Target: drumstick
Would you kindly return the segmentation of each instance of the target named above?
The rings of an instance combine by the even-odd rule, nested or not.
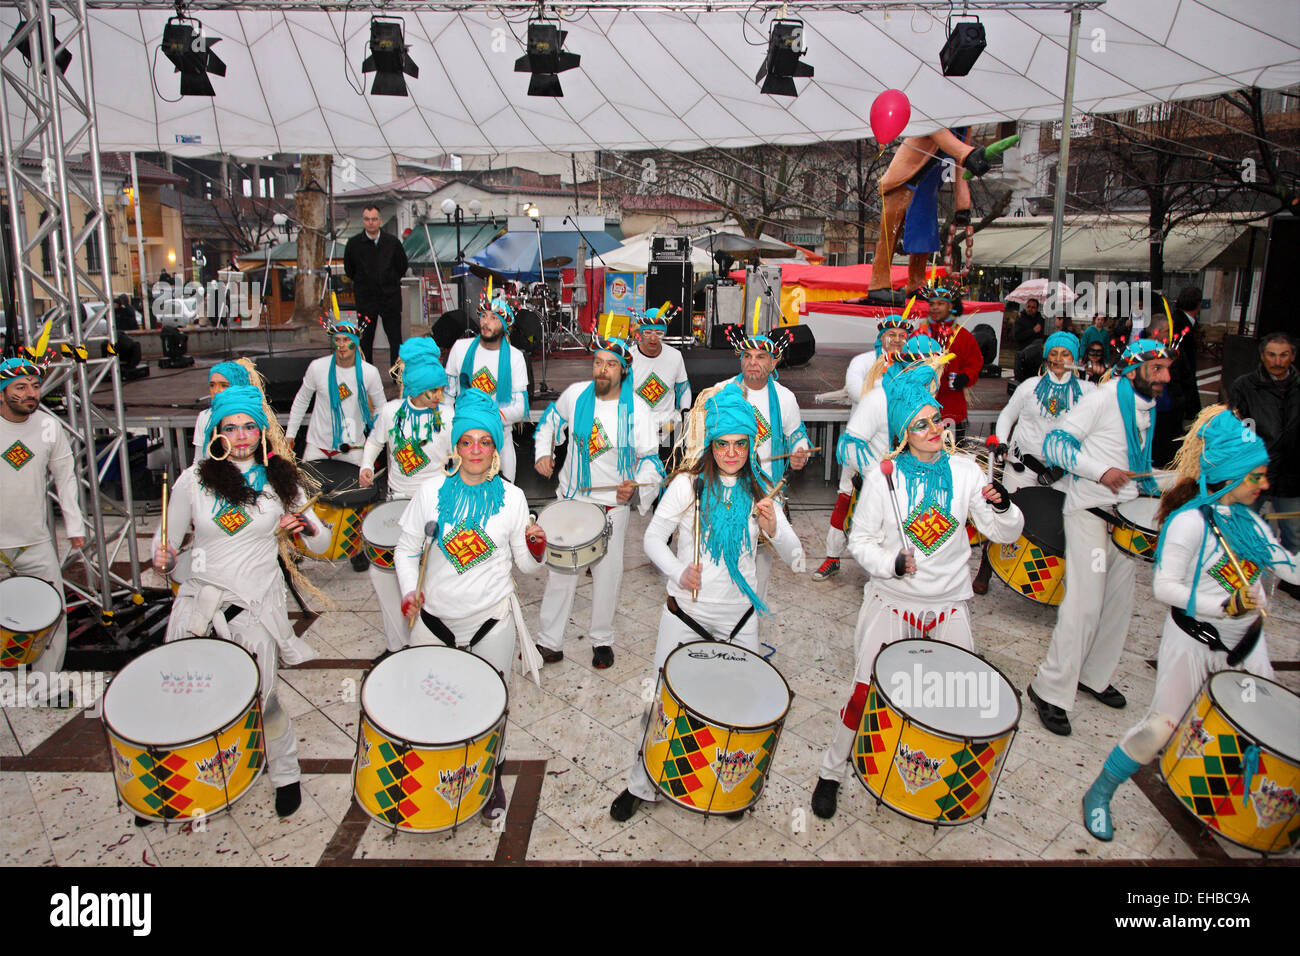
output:
[[[606,485],[604,486],[593,486],[578,489],[577,493],[618,490],[622,485]],[[641,482],[637,483],[633,483],[633,487],[640,487],[661,486],[664,482]]]
[[[1293,511],[1291,512],[1274,512],[1261,516],[1266,520],[1274,521],[1279,520],[1290,520],[1300,517],[1300,511]]]
[[[768,458],[763,458],[760,460],[766,462],[774,461],[791,458],[797,452],[792,452]],[[822,451],[822,446],[817,446],[809,449],[809,455]]]
[[[700,534],[702,499],[704,480],[702,475],[696,475],[693,481],[693,488],[695,495],[694,533],[694,564],[698,567],[700,560]],[[696,601],[698,594],[698,588],[692,588],[692,601]]]
[[[1241,587],[1248,589],[1250,584],[1249,579],[1245,574],[1238,561],[1219,529],[1214,519],[1212,505],[1202,505],[1199,509],[1229,561],[1234,572],[1241,583]],[[1261,618],[1266,618],[1267,614],[1263,606],[1258,609]]]
[[[169,553],[168,532],[168,473],[164,470],[162,477],[162,492],[161,537],[162,549],[164,556],[164,564]],[[170,576],[170,571],[166,573]]]
[[[427,539],[419,567],[416,590],[412,603],[412,607],[408,614],[408,628],[412,630],[418,617],[422,603],[421,599],[423,586],[427,569],[427,564],[434,540],[438,535],[438,522],[430,521],[425,524],[424,532]]]
[[[894,461],[889,458],[883,458],[879,464],[880,470],[887,483],[891,502],[896,519],[901,542],[905,545],[907,540],[894,492],[894,485],[892,479],[894,468]],[[899,578],[904,575],[906,567],[906,555],[901,549],[895,560],[895,573]]]

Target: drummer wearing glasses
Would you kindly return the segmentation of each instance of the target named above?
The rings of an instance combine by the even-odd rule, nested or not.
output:
[[[1100,841],[1114,838],[1109,803],[1117,787],[1160,753],[1209,676],[1225,669],[1244,670],[1268,680],[1275,677],[1262,631],[1261,611],[1268,603],[1261,582],[1266,569],[1286,581],[1300,584],[1300,556],[1286,552],[1251,507],[1267,486],[1268,453],[1265,443],[1223,406],[1215,404],[1199,415],[1175,460],[1177,482],[1163,494],[1157,518],[1162,521],[1152,588],[1156,600],[1169,605],[1160,640],[1155,691],[1147,714],[1109,754],[1100,773],[1083,798],[1084,826]],[[1244,582],[1237,574],[1238,567],[1250,579]],[[1210,514],[1222,542],[1208,522]]]
[[[998,482],[988,483],[979,466],[967,458],[951,455],[944,445],[952,446],[938,399],[919,383],[908,381],[891,391],[889,405],[890,455],[864,473],[864,482],[847,547],[869,575],[855,637],[857,663],[850,696],[822,762],[811,808],[821,819],[834,816],[839,786],[850,772],[849,756],[861,721],[876,655],[884,645],[907,638],[934,639],[974,651],[966,601],[972,596],[969,562],[970,548],[964,527],[969,516],[981,532],[995,542],[1015,542],[1023,529],[1023,517]]]
[[[661,616],[652,674],[657,674],[671,651],[680,645],[699,640],[728,641],[759,654],[757,616],[769,612],[757,592],[757,552],[763,547],[760,534],[788,565],[799,552],[799,543],[782,510],[768,497],[755,460],[754,438],[757,428],[752,409],[735,384],[728,383],[710,394],[706,391],[691,414],[686,436],[703,428],[704,442],[695,461],[672,478],[643,537],[646,555],[668,579],[666,606]],[[629,775],[628,786],[613,803],[609,813],[617,821],[628,820],[642,801],[655,801],[658,792],[637,758]],[[676,532],[676,554],[667,544]]]

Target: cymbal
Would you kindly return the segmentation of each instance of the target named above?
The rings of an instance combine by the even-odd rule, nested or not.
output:
[[[542,267],[548,269],[557,269],[570,264],[574,261],[572,257],[562,256],[555,256],[542,261]]]

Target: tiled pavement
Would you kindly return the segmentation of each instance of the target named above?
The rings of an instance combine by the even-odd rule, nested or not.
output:
[[[304,773],[303,807],[286,821],[275,818],[271,785],[264,776],[229,814],[214,816],[202,826],[137,827],[116,800],[99,721],[71,711],[5,707],[0,725],[0,798],[8,818],[0,833],[0,862],[7,865],[244,866],[362,865],[406,861],[508,862],[763,861],[1221,861],[1258,857],[1211,836],[1175,804],[1150,767],[1116,796],[1116,841],[1102,845],[1086,834],[1078,801],[1112,745],[1145,708],[1153,688],[1156,641],[1162,609],[1150,596],[1150,565],[1139,565],[1135,616],[1116,683],[1131,701],[1121,712],[1081,699],[1070,738],[1053,737],[1026,711],[986,821],[938,830],[905,818],[876,803],[855,780],[842,787],[839,811],[830,822],[813,817],[809,803],[820,757],[847,689],[851,641],[865,577],[849,558],[831,581],[818,585],[778,565],[771,586],[773,613],[760,632],[795,694],[764,796],[743,821],[701,817],[660,802],[621,824],[608,817],[608,805],[621,789],[635,749],[643,683],[648,677],[663,593],[661,580],[640,549],[646,519],[634,517],[629,536],[614,668],[594,671],[584,634],[591,582],[581,581],[564,662],[543,668],[541,688],[516,675],[512,683],[505,783],[511,801],[505,825],[492,830],[473,821],[451,834],[393,836],[363,815],[352,801],[350,775],[358,717],[356,694],[367,662],[385,647],[368,578],[342,565],[312,565],[310,574],[339,605],[310,622],[304,637],[323,657],[307,667],[284,669],[280,695],[296,726]],[[976,646],[1023,691],[1045,649],[1055,613],[1014,595],[995,581],[988,595],[971,602]],[[1300,604],[1279,593],[1269,618],[1268,641],[1282,684],[1300,691]],[[828,510],[796,511],[793,521],[813,565],[820,561]],[[529,625],[534,625],[545,575],[515,575]]]

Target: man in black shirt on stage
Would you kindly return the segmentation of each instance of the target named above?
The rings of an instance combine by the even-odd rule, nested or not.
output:
[[[376,326],[382,321],[389,345],[390,360],[395,361],[402,341],[400,281],[407,271],[408,260],[401,242],[394,236],[380,230],[380,215],[378,207],[372,205],[362,209],[363,231],[348,240],[344,253],[344,270],[353,284],[356,308],[359,317],[370,317],[371,323],[365,326],[361,336],[361,348],[367,362],[373,363],[373,346]]]

